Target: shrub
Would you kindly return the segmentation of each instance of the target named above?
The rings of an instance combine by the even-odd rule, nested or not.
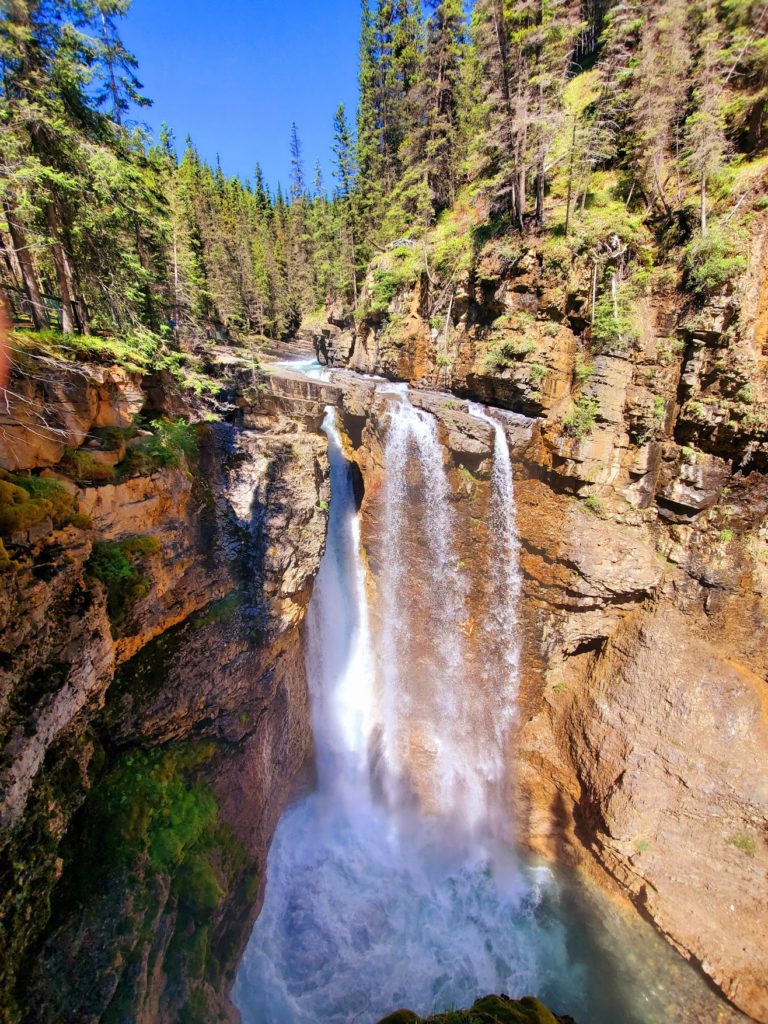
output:
[[[729,529],[724,529],[720,531],[719,540],[723,543],[730,543],[733,539],[733,531]]]
[[[542,364],[538,363],[531,363],[529,370],[530,381],[535,385],[541,384],[548,375],[548,368]]]
[[[591,335],[593,347],[599,352],[623,352],[636,342],[639,333],[634,321],[634,310],[626,292],[619,292],[615,302],[611,292],[604,292],[598,299],[595,306]]]
[[[160,545],[156,538],[148,535],[136,535],[117,542],[96,542],[86,567],[88,574],[102,583],[107,588],[107,611],[114,628],[118,633],[134,607],[149,592],[150,582],[146,575],[143,564],[146,559],[160,550]]]
[[[699,298],[704,299],[720,291],[730,284],[735,277],[746,269],[747,261],[743,256],[734,254],[733,242],[718,225],[711,225],[706,234],[697,233],[686,248],[684,262],[686,274],[686,283]]]
[[[484,361],[485,372],[491,374],[502,372],[511,366],[516,361],[523,360],[529,354],[536,350],[536,343],[531,339],[513,339],[509,338],[502,341],[496,341],[486,354]]]
[[[142,440],[140,444],[130,446],[121,465],[122,471],[127,474],[148,474],[162,468],[174,468],[183,465],[187,466],[196,459],[199,453],[197,434],[194,426],[180,418],[175,420],[161,419],[153,421],[147,425],[152,435]]]
[[[577,355],[575,361],[574,374],[578,384],[582,385],[590,379],[594,372],[594,364],[585,362],[581,355]]]
[[[397,294],[405,287],[413,284],[418,280],[423,259],[423,255],[417,247],[402,246],[386,256],[374,270],[370,294],[370,312],[376,314],[386,313]]]
[[[23,532],[49,518],[57,529],[70,524],[82,529],[90,528],[90,521],[76,512],[74,498],[64,486],[57,481],[39,477],[1,473],[0,478],[0,535],[8,537],[16,533]]]
[[[563,422],[566,433],[581,441],[594,430],[599,409],[599,402],[593,398],[581,396],[570,411],[564,418]]]
[[[151,425],[153,436],[147,439],[144,449],[158,467],[175,467],[186,461],[196,458],[199,451],[195,428],[180,418],[175,420],[162,419],[154,421]]]

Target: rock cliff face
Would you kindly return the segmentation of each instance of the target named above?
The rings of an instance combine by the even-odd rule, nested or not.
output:
[[[637,337],[631,344],[602,347],[591,342],[588,279],[560,282],[534,247],[511,266],[491,251],[482,256],[473,278],[457,285],[446,323],[430,321],[430,282],[424,274],[389,297],[387,308],[362,318],[353,331],[331,331],[328,348],[335,364],[499,405],[536,419],[529,439],[512,436],[524,582],[521,711],[514,752],[516,816],[521,840],[540,852],[601,866],[682,953],[698,964],[736,1005],[759,1021],[768,1021],[768,945],[763,921],[768,898],[768,658],[768,533],[768,381],[766,377],[766,229],[757,228],[748,272],[737,290],[697,306],[667,279],[649,288],[637,305]],[[431,400],[451,459],[454,491],[466,524],[463,559],[469,566],[483,549],[489,444],[454,399]],[[375,498],[381,466],[381,439],[364,419],[371,411],[357,387],[347,388],[346,415],[365,479],[368,534],[375,551]],[[374,263],[366,288],[373,295],[380,272]],[[482,581],[473,580],[475,600],[482,600]]]
[[[235,1019],[225,996],[259,903],[266,849],[292,782],[311,745],[300,628],[324,544],[328,493],[325,441],[318,432],[325,404],[338,405],[360,473],[364,539],[374,587],[380,570],[385,399],[370,381],[344,369],[322,384],[284,373],[256,389],[240,381],[231,404],[198,429],[199,456],[168,459],[161,430],[124,434],[134,414],[190,411],[161,379],[149,383],[115,368],[51,365],[17,383],[17,404],[4,420],[0,461],[13,502],[24,474],[59,485],[72,500],[66,517],[48,506],[6,528],[0,581],[2,740],[3,1001],[8,1021],[225,1021]],[[512,261],[488,249],[474,277],[456,286],[444,321],[430,319],[430,281],[400,286],[350,333],[339,315],[322,336],[322,351],[338,365],[412,383],[411,401],[435,415],[461,536],[459,558],[469,600],[467,680],[483,680],[492,659],[478,624],[495,595],[487,572],[492,429],[469,414],[465,398],[489,402],[529,417],[506,425],[514,463],[524,586],[520,614],[522,669],[517,732],[510,746],[507,798],[520,840],[536,851],[582,864],[629,898],[747,1014],[768,1022],[768,943],[763,925],[768,895],[767,689],[768,539],[765,235],[759,234],[743,289],[694,308],[673,282],[659,280],[639,301],[637,335],[631,344],[599,347],[591,340],[588,279],[560,282],[535,247]],[[407,538],[418,564],[419,536]]]
[[[264,422],[245,425],[235,410],[226,422],[198,428],[199,455],[162,468],[127,458],[123,440],[114,441],[116,470],[98,485],[80,482],[106,444],[101,427],[124,429],[150,400],[140,381],[118,370],[49,364],[33,385],[21,380],[0,449],[0,464],[7,470],[36,469],[75,497],[77,525],[58,526],[50,518],[7,539],[10,561],[0,579],[2,630],[2,918],[2,1019],[38,1021],[209,1021],[233,1018],[225,996],[258,906],[267,847],[294,778],[312,746],[300,627],[324,546],[328,491],[325,440],[305,418],[274,411]],[[112,566],[124,551],[131,553],[140,585],[131,593],[98,568],[97,555]],[[87,463],[72,462],[72,449],[87,453]]]

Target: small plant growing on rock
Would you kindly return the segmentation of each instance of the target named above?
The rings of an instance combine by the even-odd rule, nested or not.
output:
[[[548,374],[548,370],[547,367],[539,363],[532,363],[529,368],[529,376],[532,384],[538,386],[545,380]]]
[[[118,542],[96,542],[86,568],[87,574],[100,581],[107,589],[107,611],[115,631],[119,633],[136,604],[149,593],[150,583],[144,564],[148,558],[160,551],[160,542],[150,535],[135,535]]]
[[[733,846],[745,854],[750,857],[754,857],[757,851],[757,845],[756,840],[753,836],[746,833],[738,833],[728,838],[728,844]]]
[[[635,841],[633,845],[635,853],[638,855],[642,855],[647,852],[650,848],[650,842],[645,839],[641,839]]]
[[[730,543],[733,539],[733,531],[729,529],[724,529],[720,531],[719,539],[721,543]]]
[[[746,259],[740,255],[735,255],[733,243],[720,226],[711,224],[705,235],[697,233],[686,248],[684,262],[687,284],[700,299],[705,299],[721,291],[732,282],[735,277],[744,272],[747,266]]]
[[[564,418],[563,423],[566,434],[583,441],[594,429],[599,411],[599,403],[595,398],[581,396],[568,414]]]
[[[581,355],[577,355],[574,370],[574,375],[577,383],[580,387],[590,379],[594,372],[594,364],[586,362]]]
[[[606,509],[604,504],[597,496],[591,495],[586,498],[584,502],[585,509],[601,518],[605,518],[606,514]]]

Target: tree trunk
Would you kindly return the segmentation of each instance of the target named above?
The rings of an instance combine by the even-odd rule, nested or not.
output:
[[[72,272],[66,253],[60,239],[60,227],[58,215],[53,203],[49,202],[46,208],[46,218],[51,241],[51,248],[55,266],[62,310],[62,333],[81,333],[81,327],[77,311]]]
[[[4,389],[7,385],[10,373],[10,359],[8,339],[11,330],[10,305],[5,296],[2,288],[0,288],[0,389]]]
[[[574,114],[569,161],[566,204],[566,211],[564,232],[566,237],[568,237],[570,225],[571,205],[572,200],[573,182],[578,117]]]
[[[18,263],[23,285],[29,304],[33,324],[36,330],[46,330],[49,326],[49,319],[35,265],[27,245],[23,229],[12,208],[10,201],[7,197],[4,204],[5,213],[16,259]]]
[[[535,181],[536,199],[536,204],[535,215],[537,227],[543,228],[545,218],[544,214],[545,192],[545,180],[544,161],[541,159],[537,172]]]

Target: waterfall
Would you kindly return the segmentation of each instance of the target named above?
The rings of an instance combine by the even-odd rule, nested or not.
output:
[[[491,562],[491,571],[497,600],[489,605],[488,612],[494,623],[494,635],[502,640],[500,647],[506,670],[502,688],[502,703],[505,710],[505,722],[516,716],[519,672],[520,667],[519,610],[522,582],[519,560],[520,548],[517,529],[517,517],[512,462],[505,429],[501,421],[490,416],[483,407],[475,403],[469,403],[469,410],[472,415],[490,425],[494,432],[494,453],[489,521],[493,548]]]
[[[402,1005],[424,1014],[467,1004],[488,991],[520,996],[533,991],[556,1010],[596,1024],[646,1024],[664,1018],[665,994],[636,993],[614,940],[597,943],[594,925],[573,901],[564,907],[560,889],[548,869],[524,863],[483,824],[495,813],[508,726],[514,713],[518,671],[517,612],[520,584],[511,461],[503,427],[478,407],[472,412],[494,426],[495,446],[489,509],[491,547],[487,571],[493,608],[484,621],[483,650],[494,670],[476,674],[465,661],[468,592],[456,559],[457,525],[441,446],[432,416],[411,406],[404,388],[380,387],[385,433],[378,582],[368,584],[351,478],[334,412],[324,418],[332,476],[328,541],[306,621],[306,664],[311,693],[318,773],[318,788],[289,808],[280,821],[269,856],[265,900],[238,973],[232,996],[246,1024],[372,1024]]]
[[[420,768],[422,797],[431,810],[462,815],[466,822],[477,814],[479,793],[473,784],[462,751],[462,708],[459,700],[462,688],[455,685],[464,668],[463,628],[466,596],[454,543],[454,519],[450,502],[450,487],[433,416],[412,406],[406,394],[400,393],[387,409],[388,430],[385,451],[385,477],[382,587],[383,593],[382,672],[385,683],[383,728],[385,784],[392,802],[399,803],[405,791],[418,789],[414,768]],[[404,550],[404,539],[410,535],[409,551]],[[412,587],[414,573],[418,575],[418,588]],[[421,543],[415,553],[414,535]]]
[[[325,791],[338,787],[368,785],[368,746],[375,718],[375,676],[360,538],[360,521],[357,513],[352,480],[333,409],[328,409],[322,426],[327,437],[332,499],[330,506],[327,545],[315,586],[315,593],[308,610],[306,633],[306,659],[311,698],[319,785]]]

